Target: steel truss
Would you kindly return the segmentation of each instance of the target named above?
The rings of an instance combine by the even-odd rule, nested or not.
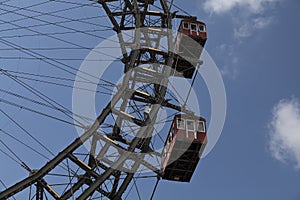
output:
[[[166,0],[153,1],[149,0],[98,0],[113,25],[113,30],[117,33],[123,56],[122,61],[124,65],[124,77],[115,94],[92,125],[79,137],[51,160],[38,170],[31,170],[30,176],[12,186],[0,193],[0,199],[7,199],[26,189],[34,190],[29,199],[46,199],[46,193],[55,199],[94,199],[98,198],[121,199],[130,184],[134,179],[134,175],[144,170],[150,171],[160,178],[160,163],[148,162],[147,156],[160,157],[160,152],[155,152],[151,145],[152,136],[158,112],[163,107],[185,112],[186,110],[178,105],[173,105],[165,98],[168,86],[168,78],[174,73],[171,68],[175,56],[172,52],[174,41],[172,31],[172,18],[191,18],[187,16],[182,16],[170,11],[170,6]],[[132,41],[125,41],[121,33],[130,29],[134,35]],[[167,38],[167,49],[159,49],[162,38]],[[90,148],[88,152],[83,144],[88,144]],[[158,8],[150,11],[150,8]]]

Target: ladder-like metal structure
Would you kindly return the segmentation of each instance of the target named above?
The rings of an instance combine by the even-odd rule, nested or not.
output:
[[[177,18],[190,18],[190,16],[183,16],[171,13],[169,3],[165,0],[98,0],[102,6],[113,26],[113,30],[117,33],[123,55],[122,62],[124,66],[124,77],[116,92],[91,126],[86,128],[84,133],[51,160],[38,170],[31,170],[30,176],[1,192],[0,199],[8,199],[14,195],[18,196],[24,190],[30,190],[30,199],[45,199],[45,193],[56,199],[87,199],[91,198],[122,199],[123,195],[134,178],[135,173],[142,169],[146,169],[160,177],[160,163],[147,162],[146,156],[160,157],[160,152],[155,152],[151,145],[152,136],[157,115],[160,109],[164,107],[179,111],[186,111],[179,105],[173,105],[165,98],[168,86],[168,78],[174,73],[171,68],[174,60],[174,40],[172,32],[172,19]],[[122,32],[130,30],[133,34],[132,41],[125,41]],[[161,41],[164,37],[167,42],[168,49],[159,49]],[[86,149],[84,144],[88,144],[90,149]],[[150,11],[150,7],[159,9]]]

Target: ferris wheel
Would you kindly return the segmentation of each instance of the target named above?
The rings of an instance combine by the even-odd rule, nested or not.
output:
[[[139,190],[137,181],[141,179],[151,179],[154,187],[147,194],[147,199],[153,199],[159,181],[164,180],[189,183],[207,143],[206,129],[206,120],[193,110],[188,103],[188,99],[191,94],[193,85],[197,77],[197,70],[202,63],[199,59],[207,39],[206,24],[200,21],[184,12],[171,1],[163,0],[100,0],[98,2],[92,1],[94,8],[103,10],[112,27],[104,27],[115,33],[115,37],[107,37],[100,32],[87,31],[69,28],[69,32],[74,31],[91,36],[106,39],[105,47],[88,49],[84,46],[71,41],[62,41],[72,45],[74,49],[85,49],[91,52],[80,69],[76,72],[69,64],[64,64],[62,59],[50,59],[43,54],[30,49],[24,49],[11,41],[1,38],[0,42],[12,48],[17,48],[32,58],[39,59],[56,68],[76,76],[73,91],[77,92],[82,90],[82,86],[93,84],[96,90],[92,89],[95,94],[104,95],[106,90],[110,92],[105,100],[97,100],[96,106],[98,115],[94,119],[77,112],[69,112],[67,108],[45,96],[21,78],[33,79],[42,83],[50,83],[54,85],[65,85],[61,81],[69,81],[59,76],[45,75],[10,70],[1,68],[1,74],[19,84],[44,101],[26,98],[30,101],[57,111],[69,118],[72,118],[80,134],[77,138],[58,153],[52,153],[52,157],[42,166],[37,169],[33,169],[20,158],[15,161],[29,172],[29,176],[9,187],[5,187],[0,193],[0,199],[26,198],[31,199],[125,199],[130,197],[132,190],[136,190],[136,198],[142,199]],[[103,66],[98,66],[101,70],[101,77],[85,69],[86,66],[95,68],[99,63],[95,64],[93,58],[100,54],[108,58],[113,56],[112,60],[101,59]],[[184,89],[173,87],[172,78],[190,81],[189,87]],[[48,117],[52,116],[41,111],[24,106],[6,102],[15,107]],[[1,89],[1,92],[26,100],[25,96]],[[74,101],[80,104],[84,98],[85,93],[77,93]],[[106,80],[106,76],[112,76],[116,74],[122,74],[114,82]],[[21,8],[15,7],[14,12],[21,10],[29,11],[33,5]],[[30,27],[39,25],[34,24],[25,28],[35,34],[42,34]],[[58,22],[51,22],[57,26],[66,29],[66,24]],[[53,33],[46,36],[54,39],[63,40],[57,38],[58,33]],[[75,2],[72,6],[80,8],[86,4]],[[94,25],[98,22],[89,22],[82,20],[86,25]],[[8,119],[14,121],[13,117],[1,111]],[[15,157],[19,157],[10,147],[6,146]],[[89,102],[85,102],[84,109],[89,110]],[[59,16],[57,10],[49,16]],[[42,16],[43,12],[27,18]],[[49,146],[36,141],[46,149]],[[51,118],[60,119],[55,113]],[[65,17],[65,21],[71,22],[71,18]],[[22,129],[21,124],[15,121],[16,125]],[[109,69],[104,69],[104,65],[110,65]],[[39,19],[42,23],[48,20]],[[187,94],[183,98],[181,92]],[[104,91],[98,91],[100,86]],[[73,103],[77,107],[81,106]]]

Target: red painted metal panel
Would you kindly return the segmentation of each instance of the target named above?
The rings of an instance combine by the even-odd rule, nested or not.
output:
[[[199,38],[207,40],[206,24],[203,22],[199,21],[183,20],[182,20],[179,27],[178,32],[180,32],[188,36],[189,36],[194,39]],[[204,30],[202,31],[198,30],[196,31],[192,31],[191,28],[191,24],[195,25],[199,27],[202,26],[204,26]],[[188,23],[189,24],[189,28],[184,28],[184,23]]]

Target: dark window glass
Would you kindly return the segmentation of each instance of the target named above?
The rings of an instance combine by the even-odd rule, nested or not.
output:
[[[189,29],[189,23],[185,22],[183,24],[183,28],[185,29]]]
[[[197,31],[197,25],[195,24],[191,24],[191,30],[193,31]]]
[[[203,121],[198,121],[197,124],[197,132],[205,132],[205,128],[204,123]]]
[[[199,31],[202,32],[204,32],[205,31],[205,27],[202,25],[199,26]]]

